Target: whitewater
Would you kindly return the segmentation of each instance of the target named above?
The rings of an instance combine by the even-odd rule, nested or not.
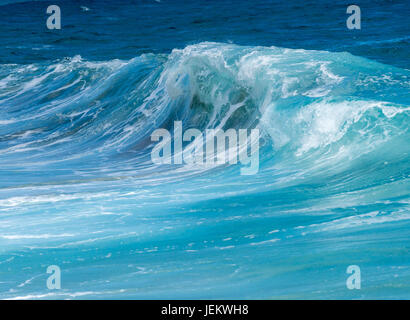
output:
[[[343,52],[335,52],[203,42],[165,53],[146,53],[129,60],[90,61],[79,56],[29,64],[0,64],[0,299],[124,298],[153,299],[250,299],[408,298],[410,287],[410,247],[408,230],[410,226],[409,161],[410,71]],[[150,136],[156,129],[163,128],[172,132],[174,121],[181,121],[185,129],[258,129],[260,133],[259,170],[256,175],[240,175],[240,164],[201,168],[184,164],[158,165],[151,162],[151,152],[155,145]],[[359,264],[362,274],[362,289],[357,293],[346,289],[346,267]],[[49,291],[45,284],[49,265],[59,265],[62,275],[62,290]]]

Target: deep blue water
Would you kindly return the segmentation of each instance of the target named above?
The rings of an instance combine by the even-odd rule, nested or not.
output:
[[[346,24],[348,1],[152,1],[54,1],[62,10],[62,30],[47,30],[46,25],[48,2],[0,1],[0,298],[27,298],[248,299],[318,299],[408,299],[410,295],[410,208],[409,179],[410,53],[409,1],[356,1],[362,12],[362,30],[348,30]],[[151,133],[158,128],[172,129],[173,121],[183,121],[184,128],[258,128],[261,133],[260,163],[258,175],[240,176],[240,165],[220,166],[204,170],[184,165],[158,166],[151,163]],[[346,267],[357,264],[362,272],[361,290],[346,289]],[[60,291],[46,288],[47,266],[58,265],[63,275]]]

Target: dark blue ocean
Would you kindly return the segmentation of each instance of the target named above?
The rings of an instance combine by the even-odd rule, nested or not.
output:
[[[323,1],[201,0],[79,1],[0,1],[0,299],[410,299],[410,69],[410,1]],[[240,165],[223,165],[205,169],[184,165],[156,165],[150,160],[154,144],[149,136],[158,128],[172,129],[175,121],[182,121],[185,129],[243,128],[260,130],[259,171],[254,175],[240,175]],[[346,8],[353,3],[361,8],[361,29],[351,30],[346,27]],[[61,8],[61,30],[48,30],[46,8],[53,3]],[[361,289],[348,290],[346,269],[353,264],[361,270]],[[48,289],[46,269],[53,264],[61,269],[61,289]]]

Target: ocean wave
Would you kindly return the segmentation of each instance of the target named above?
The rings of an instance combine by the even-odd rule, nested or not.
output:
[[[0,91],[3,124],[0,129],[0,162],[4,169],[18,172],[16,181],[3,180],[1,187],[8,196],[0,201],[4,211],[13,208],[86,201],[110,198],[115,202],[143,195],[132,191],[123,196],[117,189],[106,192],[99,190],[105,185],[140,184],[150,190],[163,184],[186,183],[194,178],[214,177],[204,192],[202,184],[189,184],[188,190],[205,199],[219,198],[218,192],[230,184],[232,191],[225,192],[226,196],[246,195],[283,190],[308,185],[326,184],[326,188],[316,189],[315,196],[323,203],[330,202],[334,208],[342,204],[333,195],[350,194],[344,199],[352,206],[390,196],[404,197],[405,192],[399,191],[397,184],[406,183],[409,175],[407,166],[409,150],[408,135],[410,78],[408,71],[378,63],[346,53],[286,49],[274,47],[243,47],[231,44],[202,43],[175,50],[169,55],[148,54],[126,61],[90,62],[78,56],[47,64],[3,66],[0,72],[4,86]],[[236,165],[206,168],[196,168],[187,164],[160,166],[151,162],[153,143],[149,137],[158,128],[172,129],[174,121],[182,121],[184,129],[197,128],[203,132],[209,129],[259,129],[261,133],[260,172],[245,185]],[[158,191],[142,199],[140,205],[171,201]],[[174,202],[182,204],[186,201],[182,194],[189,191],[181,189],[181,200]],[[29,196],[23,191],[32,188],[39,191]],[[61,188],[57,193],[48,193],[50,187]],[[78,193],[74,187],[78,185],[85,189]]]
[[[296,160],[315,154],[316,162],[348,152],[353,159],[355,152],[365,153],[384,146],[389,140],[400,140],[408,134],[407,121],[409,114],[409,72],[344,53],[287,49],[274,47],[242,47],[229,44],[202,43],[181,49],[176,49],[169,55],[144,55],[128,61],[89,62],[78,56],[49,64],[3,65],[0,69],[0,97],[2,121],[0,145],[1,163],[7,168],[13,167],[16,157],[36,166],[63,163],[66,168],[71,162],[75,168],[88,167],[88,159],[93,159],[95,168],[112,168],[112,158],[128,167],[149,166],[149,151],[154,147],[149,135],[157,128],[170,129],[174,121],[182,121],[184,128],[210,129],[247,128],[259,128],[263,134],[264,142],[270,153],[281,154]]]

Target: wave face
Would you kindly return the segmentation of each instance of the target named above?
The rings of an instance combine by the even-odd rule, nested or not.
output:
[[[410,71],[375,62],[349,54],[268,47],[248,47],[217,43],[201,43],[167,54],[146,54],[127,61],[89,62],[78,56],[46,63],[24,65],[0,64],[0,274],[8,275],[0,284],[0,298],[296,298],[407,298],[410,287],[410,260],[408,232],[410,226],[409,161]],[[184,128],[260,129],[260,162],[258,175],[240,176],[240,165],[224,165],[205,170],[183,165],[159,166],[151,162],[151,133],[158,128],[172,129],[173,121],[182,121]],[[363,283],[360,291],[346,289],[346,268],[350,265],[361,266]],[[62,290],[46,290],[46,271],[48,265],[59,265],[62,271]]]

